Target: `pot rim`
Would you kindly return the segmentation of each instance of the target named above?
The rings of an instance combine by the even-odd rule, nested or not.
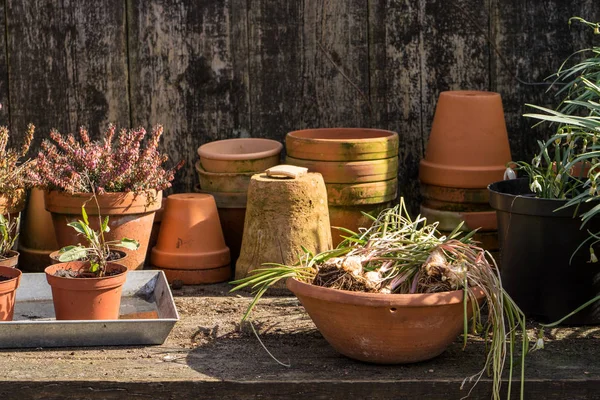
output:
[[[260,138],[234,138],[214,141],[201,145],[197,150],[199,157],[213,160],[228,161],[253,160],[265,158],[277,155],[280,153],[283,148],[283,144],[280,142],[272,139]],[[224,144],[237,144],[235,143],[252,142],[265,146],[263,150],[245,153],[238,153],[216,152],[212,149]]]
[[[463,290],[458,290],[446,292],[430,293],[402,294],[393,294],[373,293],[355,292],[335,289],[318,286],[302,282],[292,277],[287,279],[286,284],[289,290],[296,294],[331,302],[372,307],[432,307],[462,303],[464,298],[464,294]],[[482,299],[486,295],[480,287],[472,287],[473,291],[478,299]]]
[[[299,130],[288,132],[286,136],[298,141],[313,143],[317,142],[330,143],[352,143],[379,142],[383,140],[394,140],[399,138],[398,133],[388,130],[369,128],[350,128],[339,127],[335,128],[319,128]],[[340,137],[336,138],[316,137],[309,136],[310,134],[315,132],[322,133],[340,132],[340,131],[351,134],[350,136],[356,136],[357,133],[361,132],[370,134],[370,137],[363,137],[365,138],[355,137],[346,138]]]
[[[101,215],[130,214],[140,214],[154,212],[162,207],[162,191],[150,190],[154,198],[154,202],[148,203],[149,196],[143,192],[139,193],[133,192],[109,192],[96,195],[99,205]],[[87,202],[86,211],[88,215],[98,215],[98,208],[91,200],[94,194],[80,192],[71,194],[57,190],[44,190],[44,199],[45,209],[51,213],[62,214],[71,214],[80,215],[82,205]]]
[[[566,218],[578,218],[574,214],[575,208],[579,205],[578,215],[590,210],[595,206],[599,204],[600,200],[580,203],[561,210],[556,210],[564,205],[570,200],[554,199],[546,199],[533,196],[533,194],[529,189],[528,178],[519,178],[515,179],[499,181],[489,184],[488,189],[490,193],[490,204],[493,209],[502,212],[506,212],[518,214]],[[517,194],[507,192],[507,189],[513,189]]]
[[[22,271],[17,268],[4,266],[0,266],[0,275],[6,277],[3,273],[7,273],[15,276],[7,280],[0,282],[0,294],[8,292],[14,290],[14,289],[5,290],[10,286],[15,285],[15,290],[19,285],[19,280],[22,275]]]
[[[117,259],[111,261],[111,262],[118,263],[124,259],[127,258],[128,254],[124,251],[119,249],[112,248],[109,246],[110,251],[113,252],[118,253],[121,257]],[[57,256],[61,249],[60,249],[52,251],[48,256],[53,260],[58,261],[59,261]]]
[[[115,262],[111,262],[107,263],[107,268],[110,267],[120,270],[121,272],[115,275],[99,277],[87,278],[74,278],[55,276],[48,271],[53,270],[66,269],[75,270],[80,268],[88,262],[78,261],[71,261],[69,262],[65,262],[59,263],[46,267],[44,271],[48,277],[52,277],[58,280],[63,280],[82,282],[87,282],[107,280],[113,278],[119,278],[127,273],[127,267],[119,263]],[[65,266],[71,266],[74,268],[65,268]]]

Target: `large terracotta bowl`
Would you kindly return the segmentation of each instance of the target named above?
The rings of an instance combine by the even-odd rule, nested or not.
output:
[[[458,336],[463,330],[463,291],[457,291],[429,294],[388,294],[353,292],[326,288],[304,283],[290,277],[287,281],[287,286],[298,298],[323,336],[337,351],[346,356],[357,360],[381,364],[396,364],[417,362],[433,358],[442,353]],[[477,290],[477,298],[484,299],[483,291]],[[470,317],[472,312],[471,304],[466,306]]]
[[[280,155],[283,145],[279,142],[271,139],[255,138],[239,138],[237,139],[229,139],[210,142],[203,145],[198,148],[197,152],[200,158],[201,166],[206,172],[219,173],[236,173],[261,172],[273,166],[279,164]]]

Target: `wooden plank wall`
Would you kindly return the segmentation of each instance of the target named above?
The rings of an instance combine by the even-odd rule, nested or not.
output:
[[[174,159],[186,159],[187,165],[177,178],[175,191],[192,191],[197,179],[194,169],[197,147],[211,140],[239,137],[265,137],[283,141],[288,131],[310,127],[361,126],[391,129],[400,133],[400,191],[415,211],[418,203],[418,162],[423,157],[438,94],[444,90],[472,89],[497,91],[502,94],[514,159],[530,159],[536,147],[535,140],[546,132],[530,130],[531,123],[521,118],[527,102],[552,106],[555,102],[544,81],[573,50],[592,43],[590,31],[580,26],[568,28],[567,19],[575,14],[594,21],[600,20],[600,3],[596,0],[543,0],[532,2],[518,0],[229,0],[98,0],[90,3],[73,0],[7,0],[0,5],[0,113],[0,124],[9,124],[17,141],[30,120],[37,125],[39,142],[52,126],[69,133],[86,124],[96,134],[110,121],[122,126],[164,124],[166,132],[163,148]]]

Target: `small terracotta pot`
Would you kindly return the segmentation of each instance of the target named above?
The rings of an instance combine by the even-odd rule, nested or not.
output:
[[[342,227],[348,229],[353,232],[357,233],[360,227],[369,228],[372,224],[373,220],[366,216],[366,213],[376,218],[382,210],[391,207],[391,202],[384,202],[386,203],[350,206],[329,206],[329,213],[332,236],[333,247],[335,247],[344,240],[343,236],[349,235],[337,228]]]
[[[199,178],[199,182],[202,190],[209,192],[243,193],[247,193],[247,191],[251,176],[256,172],[236,173],[219,173],[209,172],[204,169],[198,160],[195,165]]]
[[[0,321],[12,321],[14,313],[14,309],[16,290],[20,283],[20,279],[22,274],[20,270],[12,267],[0,266],[0,276],[2,277],[11,278],[8,280],[0,281]]]
[[[480,232],[493,231],[497,231],[497,225],[496,212],[493,210],[489,211],[467,212],[446,211],[429,208],[421,204],[420,211],[421,216],[425,217],[430,223],[435,221],[439,222],[438,229],[442,231],[453,231],[457,225],[463,222],[462,230],[469,231],[479,228]]]
[[[261,172],[272,166],[279,164],[280,155],[283,145],[279,142],[271,139],[255,138],[241,138],[237,139],[229,139],[210,142],[199,147],[197,151],[199,156],[202,167],[208,172],[223,173],[232,173]]]
[[[127,268],[123,265],[112,263],[107,264],[107,271],[111,272],[116,271],[117,275],[94,278],[70,278],[55,276],[55,271],[63,269],[79,270],[87,266],[85,262],[73,261],[75,262],[61,263],[49,266],[45,270],[47,281],[51,288],[55,312],[57,320],[113,320],[118,319],[121,299],[122,287],[126,280]]]
[[[349,206],[371,204],[377,204],[387,202],[395,199],[397,195],[398,180],[396,178],[385,181],[374,182],[355,184],[327,184],[327,190],[328,204],[331,206]]]
[[[422,182],[432,185],[459,188],[486,188],[489,183],[502,180],[507,163],[511,160],[511,156],[501,98],[499,93],[475,91],[447,91],[440,94],[436,109],[424,160],[420,163],[419,177]]]
[[[113,253],[117,253],[120,257],[110,261],[113,263],[124,265],[124,261],[127,257],[127,252],[126,254],[124,250],[111,249],[112,254]],[[49,256],[50,262],[53,265],[61,263],[64,263],[59,260],[60,254],[60,250],[56,250],[56,251],[51,252]]]
[[[346,356],[357,360],[381,364],[390,364],[411,363],[431,359],[442,353],[457,337],[463,330],[463,290],[449,292],[426,294],[388,294],[353,292],[326,288],[300,282],[291,278],[287,280],[287,287],[296,295],[323,336],[335,350]],[[484,293],[476,288],[477,299],[484,299]],[[472,308],[469,303],[466,308],[470,319],[472,313]]]
[[[322,128],[320,129],[309,129],[289,132],[286,137],[286,147],[287,155],[296,159],[327,161],[353,161],[382,159],[394,157],[398,155],[399,138],[397,133],[390,131],[376,129],[354,128]]]
[[[162,192],[153,193],[153,203],[145,193],[107,193],[96,196],[98,200],[98,207],[94,201],[90,193],[79,193],[71,195],[66,193],[55,191],[51,191],[44,194],[46,209],[51,212],[54,227],[59,248],[80,243],[84,240],[77,235],[77,231],[66,225],[72,221],[81,219],[81,207],[85,202],[90,224],[94,230],[98,230],[100,223],[97,216],[99,211],[102,217],[110,216],[109,222],[110,232],[104,234],[106,240],[119,240],[123,238],[136,239],[140,245],[139,250],[123,250],[129,255],[123,264],[130,270],[143,268],[145,257],[154,220],[155,211],[160,208],[162,201]]]
[[[214,283],[228,280],[231,274],[230,265],[230,250],[225,244],[215,201],[212,195],[195,193],[184,193],[171,195],[164,213],[157,244],[152,251],[151,259],[152,265],[162,269],[170,282],[176,279],[182,280],[186,284]]]
[[[13,197],[9,198],[4,194],[0,194],[0,214],[4,215],[6,214],[10,214],[15,216],[24,209],[26,197],[26,193],[24,189],[19,189]]]
[[[51,252],[58,247],[51,215],[45,208],[44,201],[44,191],[38,188],[31,189],[25,213],[22,220],[22,227],[19,238],[19,247],[21,266],[22,271],[37,272],[42,272],[48,265],[48,258]]]
[[[6,258],[2,259],[0,259],[0,266],[8,267],[13,268],[17,267],[17,266],[19,262],[19,256],[20,256],[19,252],[18,252],[11,250],[8,253]]]
[[[287,164],[305,167],[311,172],[316,172],[321,173],[326,184],[333,183],[364,183],[389,180],[397,177],[398,171],[398,157],[393,157],[385,159],[361,161],[352,161],[348,162],[334,161],[327,161],[305,160],[293,158],[288,156],[286,159]]]

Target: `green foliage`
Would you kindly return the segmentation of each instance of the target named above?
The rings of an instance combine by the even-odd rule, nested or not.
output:
[[[100,224],[100,231],[95,231],[90,225],[88,216],[84,205],[81,210],[82,220],[72,221],[68,225],[87,241],[87,247],[81,244],[68,246],[62,248],[59,253],[59,262],[66,262],[80,260],[85,260],[90,262],[90,267],[89,271],[103,277],[106,268],[107,260],[110,254],[110,249],[116,247],[132,250],[137,250],[139,247],[139,242],[135,240],[126,238],[110,241],[105,241],[104,234],[110,231],[109,224],[109,217],[107,216],[102,220],[101,216],[98,216]]]
[[[5,216],[0,214],[0,259],[7,258],[9,254],[15,243],[18,236],[17,232],[17,228],[19,225],[20,218],[18,217],[11,221],[10,215]]]

